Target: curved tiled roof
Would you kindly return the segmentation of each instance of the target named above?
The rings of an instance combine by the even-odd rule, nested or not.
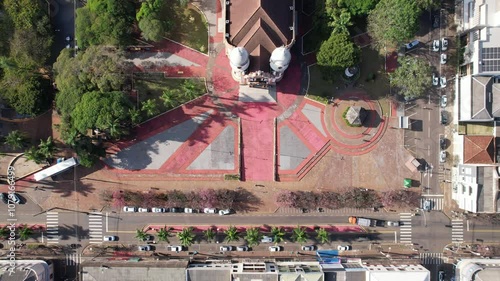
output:
[[[293,37],[293,31],[289,27],[294,25],[293,18],[293,11],[288,7],[293,6],[293,0],[230,0],[230,5],[226,6],[226,19],[231,22],[227,25],[226,32],[230,34],[228,40],[231,45],[245,48],[250,54],[250,72],[258,70],[269,72],[269,58],[274,49],[281,46],[291,44]]]

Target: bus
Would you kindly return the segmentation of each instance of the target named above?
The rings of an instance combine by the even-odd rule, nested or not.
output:
[[[73,157],[58,163],[48,168],[36,173],[33,178],[37,181],[40,181],[47,178],[58,174],[78,165],[79,164],[77,159]]]

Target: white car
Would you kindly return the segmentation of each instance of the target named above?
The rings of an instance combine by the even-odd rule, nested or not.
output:
[[[440,40],[434,40],[432,45],[432,49],[434,52],[438,52],[440,49]]]
[[[151,209],[153,213],[161,213],[165,212],[165,208],[163,208],[155,207]]]
[[[273,252],[277,252],[282,250],[281,246],[269,246],[269,251]]]
[[[442,38],[441,41],[441,47],[442,51],[446,51],[448,46],[448,39],[446,38]]]
[[[387,221],[387,226],[398,226],[400,225],[399,221]]]
[[[340,251],[345,251],[350,250],[351,247],[348,245],[342,246],[344,245],[339,245],[337,249]]]
[[[123,212],[137,212],[137,207],[124,206],[123,208]]]
[[[313,245],[309,245],[311,246],[303,246],[301,247],[302,251],[313,251],[315,250],[315,246]]]
[[[117,237],[115,236],[103,236],[103,241],[116,241],[117,239]]]
[[[438,86],[439,84],[439,78],[434,72],[432,75],[432,85],[434,86]]]
[[[182,251],[182,246],[178,245],[174,246],[169,246],[168,245],[167,250],[173,252],[178,252]]]
[[[231,214],[231,210],[229,209],[225,209],[223,210],[219,210],[218,214],[219,212],[219,215],[223,216],[221,215],[227,215]]]
[[[149,212],[149,209],[147,208],[140,208],[139,207],[138,212]]]
[[[440,76],[440,86],[441,88],[445,88],[447,86],[447,82],[446,77],[442,76],[441,78]]]
[[[237,246],[236,249],[238,251],[248,251],[249,249],[249,247],[247,246]]]
[[[447,158],[447,154],[446,151],[441,151],[440,154],[440,161],[441,163],[445,163]]]
[[[273,237],[267,236],[263,236],[261,239],[261,243],[272,243],[273,241]]]
[[[220,251],[223,252],[229,251],[233,251],[233,246],[220,246]]]
[[[184,208],[184,213],[193,213],[193,209],[191,208]]]
[[[415,40],[409,43],[405,44],[406,49],[409,50],[410,50],[414,48],[420,44],[420,42],[421,41]]]
[[[213,214],[217,213],[217,209],[213,208],[204,208],[203,212],[207,214]]]
[[[443,109],[444,108],[447,106],[447,97],[446,95],[442,95],[441,98],[440,105]]]
[[[442,53],[440,57],[440,64],[446,64],[447,60],[447,55],[443,53]]]
[[[145,245],[143,246],[138,246],[138,250],[141,251],[151,251],[151,246],[149,245]]]

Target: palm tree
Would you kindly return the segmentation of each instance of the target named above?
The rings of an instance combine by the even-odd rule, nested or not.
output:
[[[207,242],[209,242],[213,241],[216,235],[216,232],[212,229],[214,228],[208,228],[207,230],[203,231],[203,233]]]
[[[6,227],[8,226],[3,226],[5,227],[0,228],[0,238],[3,238],[4,239],[8,237],[10,233],[10,230]]]
[[[182,85],[182,89],[185,96],[190,99],[194,99],[198,95],[201,90],[199,88],[196,83],[195,83],[191,80],[185,80],[183,84]]]
[[[168,109],[173,108],[176,106],[176,101],[177,91],[173,89],[165,89],[160,97],[160,98],[163,102],[164,106],[168,108]]]
[[[255,246],[259,244],[261,237],[260,231],[259,229],[254,227],[255,228],[250,228],[246,230],[246,236],[243,238],[246,240],[249,247]]]
[[[142,118],[141,111],[136,109],[129,109],[130,120],[131,120],[132,125],[136,125],[140,123],[142,120]]]
[[[328,243],[330,242],[330,238],[329,234],[326,230],[325,228],[320,228],[315,230],[317,235],[317,240],[322,244]]]
[[[40,144],[38,146],[38,150],[41,155],[43,155],[44,158],[52,158],[57,149],[53,140],[52,137],[48,137],[46,141],[41,140]]]
[[[271,229],[271,233],[274,239],[273,239],[276,244],[278,244],[284,241],[284,237],[286,234],[282,227],[277,227],[273,226]]]
[[[301,244],[305,243],[307,240],[307,233],[305,232],[305,228],[301,227],[298,225],[297,227],[293,229],[292,234],[292,240]]]
[[[143,241],[147,238],[148,234],[146,234],[146,232],[141,229],[137,229],[136,231],[136,235],[135,238],[137,238],[142,241]]]
[[[44,156],[40,151],[40,150],[33,146],[29,148],[24,152],[24,155],[28,160],[33,161],[37,164],[41,164],[46,158]]]
[[[5,138],[5,143],[13,149],[17,149],[22,148],[22,147],[25,142],[25,138],[24,134],[17,130],[13,130],[15,131],[11,131]]]
[[[165,227],[160,229],[157,234],[159,242],[160,241],[164,241],[168,243],[170,243],[169,238],[171,236],[171,232],[173,229],[171,227],[169,228],[168,229],[166,225]]]
[[[334,28],[333,29],[332,33],[348,33],[348,31],[347,27],[352,25],[351,18],[351,14],[345,9],[336,9],[332,15],[332,21],[330,21],[329,25]]]
[[[231,226],[226,230],[224,232],[226,236],[226,239],[225,239],[228,243],[234,241],[239,241],[239,233],[236,227],[235,226]]]
[[[33,234],[33,230],[30,228],[26,226],[28,225],[24,225],[19,228],[19,237],[21,241],[23,241],[29,239],[32,234]]]
[[[159,113],[159,110],[157,104],[154,99],[149,99],[147,100],[142,102],[142,106],[141,108],[143,112],[145,112],[148,117],[151,117]]]
[[[181,242],[181,245],[187,247],[191,246],[193,243],[195,238],[195,234],[193,232],[193,227],[189,227],[187,228],[183,228],[183,230],[182,231],[177,233],[177,236]]]

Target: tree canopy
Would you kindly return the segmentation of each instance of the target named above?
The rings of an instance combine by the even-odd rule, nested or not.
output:
[[[359,16],[368,14],[376,5],[379,1],[380,0],[354,0],[356,1],[350,0],[326,0],[327,4],[329,2],[337,2],[338,6],[341,7],[345,8],[354,16]]]
[[[385,47],[390,48],[394,48],[399,44],[413,37],[418,29],[418,18],[421,11],[415,1],[399,0],[381,0],[371,12],[368,17],[368,32],[373,40],[373,45],[376,49],[380,50]]]
[[[142,35],[146,40],[158,41],[162,39],[166,32],[170,31],[173,27],[173,23],[170,19],[161,15],[169,14],[168,10],[168,6],[172,4],[168,1],[162,0],[147,0],[142,3],[140,8],[136,15],[136,20],[137,18],[139,28],[141,29]]]
[[[398,58],[399,67],[390,76],[390,84],[400,90],[401,94],[408,98],[415,98],[421,96],[431,84],[431,69],[427,61],[419,58],[406,56]]]
[[[76,9],[76,35],[80,48],[85,48],[91,45],[100,45],[98,44],[125,46],[130,40],[130,35],[134,19],[135,11],[133,2],[130,0],[88,0],[86,6]]]
[[[39,75],[35,75],[25,70],[15,69],[5,70],[4,68],[4,76],[0,84],[4,90],[1,93],[2,97],[7,101],[9,105],[13,107],[18,113],[31,115],[35,115],[41,112],[47,105],[51,97],[49,92],[47,90],[50,86],[48,80],[43,78]]]
[[[318,65],[329,68],[333,70],[338,70],[355,65],[359,62],[360,55],[360,51],[359,47],[352,42],[348,33],[343,32],[341,33],[332,33],[329,39],[323,42],[317,55],[317,59]]]

